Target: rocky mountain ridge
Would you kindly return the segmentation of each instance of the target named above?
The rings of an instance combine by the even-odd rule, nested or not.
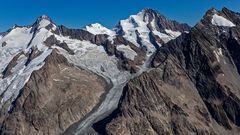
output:
[[[137,135],[141,134],[156,135],[172,134],[177,135],[188,134],[213,135],[238,134],[240,130],[240,66],[239,62],[240,38],[240,14],[224,8],[219,11],[215,9],[208,10],[201,20],[193,27],[168,19],[155,10],[145,9],[137,14],[119,22],[115,28],[109,29],[97,23],[89,25],[82,29],[71,29],[62,25],[58,26],[46,15],[39,17],[33,25],[25,26],[16,26],[0,36],[0,93],[1,97],[0,108],[0,123],[1,127],[0,134],[15,135],[22,135],[31,134],[35,135],[70,134],[86,134],[103,135],[107,134],[122,135]]]
[[[239,113],[240,105],[239,66],[238,47],[240,46],[239,37],[239,30],[240,14],[232,11],[224,7],[220,12],[215,9],[209,10],[200,22],[195,25],[188,33],[183,34],[176,39],[170,41],[162,46],[157,52],[152,62],[153,69],[128,82],[124,89],[123,94],[116,110],[106,118],[94,124],[94,129],[100,134],[150,134],[155,135],[164,134],[199,134],[203,135],[208,134],[215,134],[219,135],[232,134],[239,134]]]
[[[112,30],[105,28],[98,24],[88,26],[83,29],[71,29],[62,25],[58,26],[47,16],[44,15],[38,18],[33,25],[23,26],[16,26],[1,35],[0,42],[0,54],[1,58],[0,63],[0,84],[1,104],[0,102],[1,113],[0,118],[1,134],[61,134],[72,125],[77,123],[83,119],[91,118],[94,123],[102,113],[106,115],[116,108],[120,97],[122,93],[122,88],[134,74],[140,74],[148,68],[150,60],[155,51],[163,43],[169,41],[162,41],[163,38],[173,39],[189,29],[189,26],[165,19],[165,24],[161,26],[161,30],[166,29],[165,33],[161,33],[160,29],[153,30],[149,25],[150,21],[146,23],[142,15],[150,13],[150,9],[141,11],[137,16],[137,22],[128,22],[127,26],[121,25],[122,28],[127,28],[130,32],[135,31],[138,36],[130,40],[125,36],[118,33],[118,27]],[[161,17],[157,11],[151,10],[154,14],[153,18],[157,19]],[[89,123],[83,126],[86,129],[90,128],[93,123]],[[90,115],[92,111],[96,116]],[[154,27],[161,25],[156,23]],[[147,31],[139,31],[144,28]],[[169,22],[169,27],[165,27]],[[133,29],[128,29],[129,25]]]

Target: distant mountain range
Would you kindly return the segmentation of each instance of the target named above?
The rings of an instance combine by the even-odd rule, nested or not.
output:
[[[103,135],[165,135],[172,134],[176,135],[195,134],[203,135],[236,134],[240,132],[240,31],[240,14],[224,8],[220,11],[213,9],[208,10],[202,19],[192,28],[187,24],[168,19],[157,11],[148,8],[119,22],[114,29],[109,29],[98,23],[91,24],[81,29],[73,29],[57,24],[46,15],[39,17],[32,25],[24,26],[14,26],[6,32],[0,34],[0,116],[1,134],[12,135],[54,135],[58,134]]]

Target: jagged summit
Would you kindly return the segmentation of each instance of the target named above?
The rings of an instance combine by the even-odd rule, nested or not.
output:
[[[199,23],[197,23],[197,26],[202,27],[200,26],[209,25],[225,27],[233,27],[237,25],[235,24],[240,22],[239,21],[240,16],[236,13],[232,11],[225,7],[220,10],[218,10],[214,8],[209,9],[203,17]]]
[[[34,22],[38,24],[45,21],[46,22],[48,22],[53,23],[52,19],[48,16],[46,15],[42,15],[38,17],[37,17],[36,21]]]
[[[146,8],[144,9],[139,13],[142,13],[146,16],[150,16],[154,18],[155,17],[162,17],[167,18],[158,11],[154,9],[148,8]],[[150,19],[150,21],[151,21],[151,20]]]
[[[38,17],[33,25],[33,27],[40,29],[42,28],[46,28],[47,26],[50,27],[46,29],[49,29],[55,25],[51,18],[49,16],[45,15],[42,15]]]
[[[226,7],[223,7],[221,10],[221,12],[230,12],[234,14],[240,14],[238,13],[233,11]]]
[[[216,13],[219,11],[215,8],[214,7],[210,8],[206,13],[207,14],[211,13],[209,14]]]
[[[114,30],[116,31],[116,33],[123,36],[128,40],[132,42],[140,47],[146,48],[147,52],[149,53],[154,52],[154,50],[159,48],[162,44],[167,42],[177,37],[182,33],[190,30],[190,26],[186,24],[179,23],[175,21],[170,20],[163,16],[157,11],[149,8],[146,8],[141,11],[135,15],[130,15],[130,17],[124,20],[121,20]]]
[[[144,12],[159,12],[157,10],[150,8],[145,8],[141,11]]]
[[[110,115],[104,119],[94,124],[94,129],[100,134],[113,134],[122,133],[136,135],[140,133],[149,135],[162,134],[194,134],[211,135],[239,134],[240,128],[240,87],[239,83],[240,77],[240,57],[239,53],[240,47],[240,26],[239,13],[235,13],[225,8],[220,11],[210,9],[206,14],[206,18],[196,26],[192,28],[188,34],[183,34],[178,38],[167,43],[157,51],[152,62],[154,67],[151,71],[144,73],[130,81],[126,86],[123,93],[117,109]]]
[[[50,22],[51,18],[49,16],[45,15],[42,15],[38,17],[37,20],[41,21],[42,20],[49,20]]]
[[[152,21],[150,20],[156,17],[160,16],[160,13],[157,11],[153,9],[149,8],[146,8],[142,10],[139,14],[143,14],[145,16],[143,16],[145,21]]]

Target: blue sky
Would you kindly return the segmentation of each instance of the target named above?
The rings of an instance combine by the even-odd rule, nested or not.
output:
[[[219,9],[225,6],[230,9],[235,11],[240,12],[240,0],[163,0],[99,0],[1,0],[0,17],[0,31],[5,31],[11,27],[15,24],[22,25],[32,24],[38,16],[45,14],[51,17],[54,22],[58,24],[63,24],[69,27],[80,28],[88,24],[98,22],[109,28],[111,28],[117,24],[119,20],[127,18],[130,14],[135,14],[141,10],[146,7],[156,9],[162,14],[171,19],[174,19],[181,22],[185,22],[191,25],[194,25],[204,15],[205,11],[212,7]]]

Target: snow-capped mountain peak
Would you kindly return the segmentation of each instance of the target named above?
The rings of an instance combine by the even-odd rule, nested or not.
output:
[[[183,134],[216,134],[223,131],[230,134],[230,128],[237,132],[240,126],[238,121],[240,106],[239,80],[240,68],[239,60],[240,42],[240,14],[224,9],[220,11],[212,10],[207,18],[191,29],[188,25],[168,19],[155,10],[147,8],[138,13],[120,21],[116,28],[112,30],[105,27],[98,23],[91,24],[82,29],[74,29],[56,25],[48,16],[44,15],[37,18],[35,23],[27,26],[16,26],[4,33],[0,34],[0,105],[1,113],[0,118],[1,134],[17,134],[21,135],[32,134],[88,134],[92,133],[101,134],[103,130],[107,133],[117,134],[118,133],[141,134],[142,131],[147,134],[155,133],[172,134],[176,133]],[[166,98],[168,102],[160,102]],[[174,130],[170,127],[175,123]],[[122,126],[122,121],[125,125],[129,126]],[[187,31],[190,33],[181,34]],[[138,130],[144,128],[145,130]]]
[[[1,62],[0,69],[0,84],[1,88],[0,89],[0,93],[3,95],[1,100],[0,107],[1,107],[3,103],[10,99],[15,99],[31,75],[33,71],[40,69],[44,65],[44,61],[46,57],[50,55],[53,49],[48,47],[43,43],[49,36],[53,34],[51,31],[57,29],[56,25],[52,22],[50,18],[44,15],[37,18],[36,22],[32,25],[24,26],[16,26],[11,29],[0,38],[0,49],[1,47],[0,56],[1,57],[0,64]]]
[[[105,27],[98,23],[93,23],[95,24],[91,24],[85,27],[84,29],[89,32],[95,35],[100,34],[115,35],[115,32]]]
[[[203,18],[198,24],[203,25],[201,24],[207,25],[211,25],[217,27],[215,26],[220,27],[235,27],[237,24],[234,23],[238,23],[239,18],[238,14],[233,14],[232,11],[231,11],[226,8],[221,9],[223,10],[219,10],[219,11],[214,8],[211,8],[211,9],[207,11]]]
[[[169,20],[163,16],[158,12],[152,9],[146,8],[141,11],[135,15],[132,15],[128,18],[124,20],[121,20],[115,29],[116,33],[123,36],[124,37],[128,40],[140,47],[146,48],[147,52],[151,54],[156,49],[160,47],[162,43],[165,43],[179,36],[182,32],[189,31],[190,27],[186,24],[182,24],[175,21]]]
[[[47,20],[51,21],[51,18],[49,16],[45,15],[42,15],[38,17],[37,20],[41,21],[42,20]]]
[[[50,17],[49,17],[46,15],[41,15],[43,16],[39,16],[36,21],[33,25],[33,27],[37,27],[38,29],[45,28],[49,26],[54,26],[54,24]]]
[[[153,21],[151,20],[157,17],[161,15],[160,14],[158,11],[148,8],[143,9],[140,13],[143,14],[143,21],[148,22]]]

